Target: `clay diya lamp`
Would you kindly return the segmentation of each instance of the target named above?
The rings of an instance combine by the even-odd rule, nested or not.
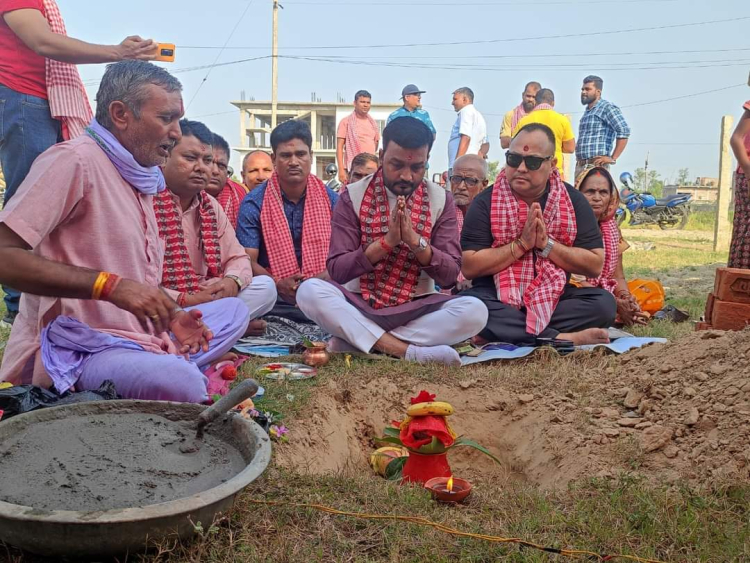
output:
[[[425,488],[430,491],[434,499],[440,502],[451,503],[457,503],[462,502],[470,495],[473,485],[464,479],[456,478],[452,477],[436,477],[429,480],[424,484]]]
[[[305,364],[314,367],[321,367],[327,365],[330,360],[330,355],[326,348],[327,344],[324,342],[314,342],[306,348],[303,354],[303,360]]]

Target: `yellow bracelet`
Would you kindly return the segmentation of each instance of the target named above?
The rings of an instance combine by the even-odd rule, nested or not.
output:
[[[514,251],[514,246],[516,243],[516,241],[514,239],[510,244],[510,252],[512,257],[515,262],[516,260],[517,262],[518,258],[516,258]]]
[[[99,300],[101,296],[102,291],[110,275],[109,273],[105,272],[100,272],[94,284],[92,291],[92,300]]]

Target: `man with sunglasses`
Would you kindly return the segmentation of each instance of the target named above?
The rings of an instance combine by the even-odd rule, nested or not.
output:
[[[577,288],[567,283],[572,272],[594,278],[601,273],[604,259],[603,241],[595,216],[584,196],[562,180],[556,166],[554,133],[544,124],[532,123],[521,129],[514,138],[506,155],[506,167],[498,176],[494,186],[478,195],[469,210],[462,234],[463,274],[474,282],[472,287],[461,294],[479,297],[490,311],[487,326],[477,335],[480,341],[505,342],[521,346],[538,344],[538,338],[568,340],[577,345],[608,342],[607,329],[615,319],[616,305],[611,293],[599,288]]]
[[[421,107],[421,95],[427,92],[420,90],[415,84],[409,84],[402,89],[402,94],[403,106],[389,115],[386,125],[390,124],[394,119],[406,116],[416,118],[425,124],[431,130],[433,137],[433,141],[436,136],[436,130],[431,120],[429,113]]]

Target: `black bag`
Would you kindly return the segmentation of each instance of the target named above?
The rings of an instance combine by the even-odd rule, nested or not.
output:
[[[65,405],[86,402],[105,400],[111,400],[120,398],[117,394],[114,384],[111,380],[105,380],[97,391],[67,392],[61,395],[53,391],[30,385],[16,386],[0,390],[0,408],[3,412],[1,420],[41,408]]]

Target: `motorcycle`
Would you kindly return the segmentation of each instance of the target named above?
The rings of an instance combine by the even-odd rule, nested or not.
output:
[[[648,192],[639,193],[635,190],[633,176],[628,172],[623,172],[620,176],[620,181],[624,186],[620,191],[621,206],[616,213],[616,218],[618,225],[629,226],[656,224],[663,230],[678,229],[683,229],[687,223],[690,213],[690,204],[693,197],[689,194],[677,194],[658,199]]]
[[[338,169],[337,164],[331,163],[326,166],[325,170],[326,176],[326,187],[327,187],[335,192],[339,192],[343,184],[338,180]]]

